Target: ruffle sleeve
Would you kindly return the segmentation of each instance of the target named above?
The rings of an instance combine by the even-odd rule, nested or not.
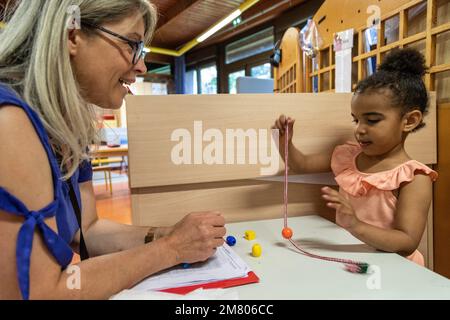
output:
[[[429,176],[432,181],[436,180],[438,176],[437,172],[425,165],[415,160],[408,161],[390,170],[374,173],[365,173],[361,172],[356,168],[355,159],[360,152],[360,147],[354,143],[349,143],[337,147],[333,153],[331,166],[337,182],[342,189],[353,196],[363,196],[367,194],[371,188],[375,188],[386,191],[390,191],[398,189],[402,183],[412,181],[418,172]]]

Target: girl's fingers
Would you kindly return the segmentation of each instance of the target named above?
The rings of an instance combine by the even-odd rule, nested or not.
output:
[[[324,187],[320,190],[324,193],[329,194],[338,194],[340,193],[335,190],[329,187]]]
[[[332,189],[328,188],[323,188],[322,191],[323,192],[322,197],[325,199],[334,201],[338,201],[340,202],[343,198],[340,193]]]
[[[328,205],[327,206],[336,210],[336,213],[347,215],[352,215],[350,210],[349,212],[343,205],[339,203],[334,203],[330,202],[326,204]]]
[[[323,187],[325,188],[322,188],[323,195],[322,196],[326,199],[333,199],[334,201],[338,201],[343,203],[347,203],[347,199],[344,197],[337,191],[328,187]]]
[[[283,127],[278,119],[276,122],[276,129],[278,129],[280,133],[280,135],[283,135],[284,133]]]
[[[326,200],[327,201],[338,203],[341,203],[341,201],[339,197],[332,196],[324,194],[323,196],[322,194],[322,198]]]
[[[336,210],[339,210],[341,208],[341,204],[340,203],[328,202],[327,205],[328,207],[333,208]]]
[[[345,199],[345,201],[341,202],[345,208],[347,208],[351,210],[353,209],[353,208],[349,202]]]

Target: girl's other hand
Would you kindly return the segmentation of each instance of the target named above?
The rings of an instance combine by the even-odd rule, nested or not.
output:
[[[328,187],[324,187],[322,190],[322,198],[327,201],[327,206],[336,210],[336,223],[342,227],[350,231],[355,228],[360,221],[357,217],[349,201],[341,194],[337,191]]]

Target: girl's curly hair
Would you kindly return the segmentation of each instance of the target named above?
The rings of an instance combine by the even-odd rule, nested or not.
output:
[[[392,105],[401,108],[401,112],[402,116],[407,113],[414,110],[420,110],[424,116],[428,111],[428,105],[429,97],[423,79],[427,69],[423,55],[417,51],[412,49],[395,49],[388,54],[375,73],[358,83],[354,94],[360,94],[381,89],[390,89],[392,98]],[[412,131],[415,131],[425,126],[423,122]]]

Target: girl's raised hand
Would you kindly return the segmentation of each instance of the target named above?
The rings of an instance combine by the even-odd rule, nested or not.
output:
[[[280,144],[285,138],[285,130],[286,122],[289,126],[289,135],[288,139],[290,144],[292,142],[293,132],[293,128],[295,121],[296,120],[289,117],[284,116],[286,115],[281,115],[275,122],[273,126],[270,128],[274,129],[278,129],[279,130],[279,134]]]
[[[323,193],[322,196],[327,202],[327,206],[336,210],[336,223],[345,229],[350,230],[354,228],[360,221],[357,217],[349,201],[341,194],[337,191],[328,187],[325,187],[321,189]]]

